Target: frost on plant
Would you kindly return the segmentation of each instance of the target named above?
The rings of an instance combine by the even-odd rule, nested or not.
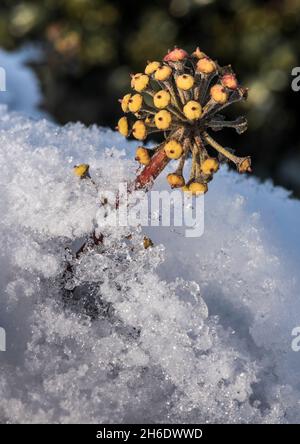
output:
[[[117,128],[122,135],[127,136],[132,135],[137,139],[143,141],[153,132],[164,132],[165,141],[154,149],[148,149],[142,146],[138,147],[136,153],[136,159],[143,165],[155,164],[157,168],[152,168],[151,173],[153,179],[157,176],[169,160],[178,160],[178,165],[175,171],[167,175],[167,179],[171,187],[179,187],[193,194],[204,194],[207,190],[207,184],[218,169],[220,160],[229,160],[234,162],[240,174],[251,170],[251,162],[250,157],[238,157],[215,141],[209,133],[209,130],[218,131],[225,127],[235,128],[239,134],[246,130],[247,124],[245,117],[240,117],[233,121],[227,121],[221,112],[232,103],[247,99],[247,90],[239,85],[231,66],[221,67],[198,48],[190,55],[182,49],[176,48],[166,55],[162,62],[154,61],[148,62],[144,73],[132,74],[131,85],[136,93],[126,95],[120,100],[122,109],[126,113],[132,113],[133,118],[124,116],[120,118]],[[183,173],[184,164],[189,155],[193,156],[189,179],[185,180]],[[142,186],[149,175],[147,168],[139,180]],[[218,158],[214,157],[209,153],[213,150],[217,152]]]

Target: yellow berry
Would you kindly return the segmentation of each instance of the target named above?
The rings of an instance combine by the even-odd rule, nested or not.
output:
[[[152,123],[153,125],[153,117],[148,115],[145,119],[145,124],[151,125]]]
[[[171,113],[165,110],[162,110],[155,114],[154,118],[156,127],[159,129],[164,130],[169,128],[171,123],[172,119]]]
[[[205,53],[201,51],[199,47],[197,47],[195,51],[191,54],[194,56],[199,59],[201,59],[205,57],[206,57]]]
[[[171,100],[171,96],[170,96],[169,92],[168,92],[164,90],[160,90],[154,95],[153,100],[155,107],[160,109],[164,108],[168,106]]]
[[[245,157],[238,165],[238,171],[239,173],[252,172],[251,167],[251,158],[249,157]]]
[[[128,105],[129,110],[134,113],[138,112],[141,109],[143,101],[143,97],[139,94],[135,94],[129,98]]]
[[[189,192],[189,187],[186,185],[185,185],[180,189],[184,192]]]
[[[150,162],[150,157],[149,152],[146,148],[142,147],[138,147],[136,151],[136,153],[135,160],[136,160],[143,165],[148,165]]]
[[[177,87],[183,90],[188,90],[193,87],[194,83],[194,77],[188,74],[182,74],[176,78],[176,83]]]
[[[159,67],[158,68],[155,72],[154,76],[155,80],[161,81],[165,81],[166,80],[171,76],[172,72],[172,71],[171,67],[164,65],[163,65]]]
[[[201,117],[202,113],[202,108],[200,104],[200,103],[197,102],[192,100],[190,101],[188,101],[183,108],[184,115],[188,118],[186,119],[193,120],[198,119]]]
[[[219,166],[219,163],[217,159],[213,158],[207,158],[201,165],[201,171],[205,174],[210,174],[214,173],[218,170]]]
[[[210,94],[214,101],[220,104],[225,104],[228,98],[228,95],[225,88],[221,85],[219,84],[217,84],[210,88]]]
[[[128,112],[128,104],[131,97],[131,93],[127,94],[121,99],[121,107],[124,113]]]
[[[164,149],[166,154],[168,158],[173,159],[177,159],[181,157],[183,150],[182,145],[178,142],[175,140],[170,140],[170,141],[166,143]]]
[[[147,249],[154,246],[153,241],[148,237],[144,236],[143,241],[143,245],[145,249]]]
[[[196,67],[196,71],[206,74],[209,74],[215,71],[216,67],[215,63],[209,58],[207,57],[205,57],[198,60]]]
[[[189,186],[189,192],[193,195],[198,195],[206,193],[208,189],[207,184],[203,183],[195,182],[191,182]]]
[[[138,73],[136,74],[131,74],[131,87],[134,88],[135,82],[144,74],[142,73]]]
[[[176,174],[177,173],[172,173],[167,175],[167,180],[171,187],[173,188],[182,187],[185,185],[185,181],[182,175]]]
[[[129,133],[129,127],[127,118],[124,116],[125,117],[121,117],[118,122],[118,127],[117,125],[118,130],[123,136],[127,137]]]
[[[74,166],[74,167],[73,171],[76,176],[83,178],[87,176],[89,171],[89,165],[87,164],[81,164]]]
[[[152,61],[154,62],[149,62],[146,67],[145,70],[145,74],[150,75],[154,73],[160,66],[160,62],[156,61]]]
[[[139,140],[144,140],[147,136],[147,130],[145,124],[142,120],[137,120],[134,124],[132,128],[132,133],[135,138]]]
[[[149,78],[146,74],[138,73],[139,74],[135,74],[132,78],[131,83],[132,88],[134,88],[137,92],[141,92],[142,91],[148,86],[149,82]]]

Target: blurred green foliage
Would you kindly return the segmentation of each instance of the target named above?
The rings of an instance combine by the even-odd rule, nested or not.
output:
[[[294,66],[300,66],[300,0],[271,0],[262,2],[254,0],[153,0],[149,1],[121,0],[35,0],[27,1],[1,0],[0,13],[0,45],[8,49],[13,49],[26,42],[33,41],[43,44],[45,59],[36,68],[42,81],[45,98],[44,106],[61,123],[73,120],[114,126],[120,112],[117,100],[129,89],[129,73],[143,70],[146,60],[160,59],[175,44],[190,51],[198,46],[221,64],[231,63],[242,84],[250,88],[249,101],[241,107],[249,119],[249,130],[244,136],[237,136],[229,132],[222,135],[222,142],[229,146],[240,146],[239,154],[251,153],[254,160],[254,171],[263,178],[270,177],[300,194],[300,143],[297,125],[297,117],[300,94],[291,90],[291,71]]]

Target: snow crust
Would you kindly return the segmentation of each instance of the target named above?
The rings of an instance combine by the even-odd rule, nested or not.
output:
[[[117,188],[119,182],[134,177],[136,166],[133,155],[136,144],[125,140],[114,132],[94,126],[87,128],[78,123],[60,127],[43,120],[35,121],[1,107],[0,122],[0,244],[0,326],[6,329],[8,351],[0,353],[0,421],[27,423],[77,423],[201,422],[270,423],[299,422],[300,376],[300,355],[291,349],[291,330],[299,324],[300,302],[299,291],[300,203],[290,199],[287,191],[240,176],[224,168],[215,176],[205,200],[205,232],[200,238],[187,238],[177,229],[163,227],[105,228],[105,245],[92,250],[73,263],[69,251],[74,251],[92,231],[99,208],[99,194],[104,190]],[[88,181],[81,181],[71,173],[73,165],[81,162],[89,163],[91,175],[99,190]],[[154,247],[145,250],[142,244],[145,232],[154,241]],[[164,172],[156,185],[157,189],[167,189]],[[74,275],[65,271],[66,257],[74,267]]]

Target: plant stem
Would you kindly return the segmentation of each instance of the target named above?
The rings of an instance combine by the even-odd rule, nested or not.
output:
[[[205,141],[209,144],[220,153],[230,160],[234,163],[236,164],[239,163],[239,162],[241,158],[238,157],[231,153],[222,146],[211,137],[211,136],[207,134],[209,133],[203,132],[203,136]]]
[[[247,172],[245,171],[251,172],[251,161],[250,157],[238,157],[231,153],[223,147],[210,136],[205,132],[203,134],[204,140],[220,153],[234,163],[235,163],[239,172]]]
[[[140,189],[146,189],[150,187],[156,178],[162,171],[166,166],[170,160],[166,155],[164,147],[160,148],[151,158],[150,163],[146,166],[144,168],[140,174],[136,178],[133,183],[129,187],[129,192]]]
[[[215,119],[211,119],[209,122],[208,126],[213,129],[221,129],[226,127],[230,128],[234,128],[239,134],[243,132],[247,129],[247,121],[244,117],[240,117],[235,120],[231,121],[230,121]]]

